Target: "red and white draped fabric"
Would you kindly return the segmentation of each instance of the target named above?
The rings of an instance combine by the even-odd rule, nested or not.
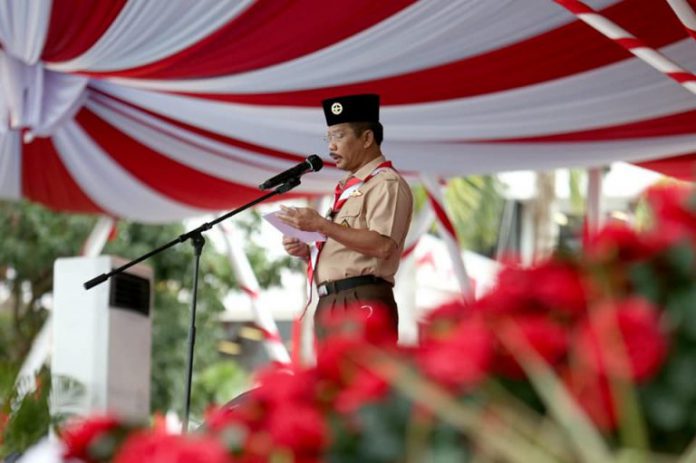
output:
[[[474,294],[470,278],[466,269],[463,258],[461,254],[461,247],[452,222],[445,209],[443,192],[438,180],[431,176],[427,175],[422,175],[421,180],[426,192],[429,205],[434,212],[436,222],[438,226],[438,231],[444,243],[451,260],[452,268],[461,292],[463,298],[467,299],[473,298]]]
[[[96,3],[73,0],[7,0],[0,5],[0,198],[27,198],[61,210],[90,212],[148,222],[163,222],[235,207],[258,196],[257,184],[314,153],[325,153],[324,122],[319,102],[325,97],[357,92],[379,92],[383,103],[381,118],[386,128],[384,150],[402,172],[446,176],[513,170],[602,165],[619,160],[665,167],[659,159],[670,158],[669,172],[691,177],[696,151],[696,96],[591,28],[553,0],[448,1],[278,0],[102,0]],[[585,4],[692,74],[696,68],[696,45],[690,35],[689,13],[695,1],[617,0],[586,0]],[[295,195],[325,194],[341,175],[327,157],[324,170],[305,176]]]
[[[290,356],[284,344],[272,314],[258,303],[258,298],[260,291],[260,286],[240,241],[233,236],[233,231],[225,226],[221,226],[222,234],[228,257],[236,279],[241,289],[250,297],[253,316],[256,327],[262,332],[264,345],[270,359],[281,364],[290,364]]]

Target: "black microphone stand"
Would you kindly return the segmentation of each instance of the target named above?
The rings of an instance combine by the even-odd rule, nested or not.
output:
[[[196,318],[197,296],[199,276],[199,264],[205,240],[202,234],[220,222],[241,212],[273,196],[282,194],[300,185],[300,176],[288,180],[274,190],[246,204],[196,228],[161,246],[107,273],[102,274],[84,283],[83,287],[87,290],[105,281],[114,275],[118,274],[134,265],[175,245],[190,240],[194,250],[194,266],[193,285],[188,336],[188,351],[186,375],[185,402],[185,409],[181,432],[187,433],[189,420],[192,376],[194,345],[195,345],[196,327],[195,322]]]

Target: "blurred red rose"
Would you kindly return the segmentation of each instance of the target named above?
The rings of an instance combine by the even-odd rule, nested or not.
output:
[[[520,315],[502,320],[501,328],[496,330],[499,336],[505,336],[507,339],[499,339],[499,344],[493,364],[494,371],[508,378],[519,379],[524,377],[525,373],[515,357],[520,353],[516,349],[532,348],[549,366],[554,366],[563,358],[567,351],[569,342],[566,328],[546,316],[540,315]],[[511,352],[512,348],[516,352]]]
[[[651,187],[645,192],[645,196],[658,221],[658,227],[669,223],[674,224],[678,224],[686,230],[696,231],[696,210],[693,201],[694,187],[683,184],[670,184],[666,185],[659,185]]]
[[[503,269],[500,273],[494,290],[473,304],[472,311],[492,316],[516,314],[555,314],[562,318],[575,318],[585,313],[588,298],[584,282],[580,272],[572,263],[556,260],[550,260],[530,268],[519,268],[511,267]]]
[[[270,413],[268,424],[268,430],[275,444],[279,446],[292,450],[295,455],[311,456],[320,454],[328,444],[328,427],[322,414],[314,408],[305,404],[288,402],[276,406]]]
[[[475,319],[469,319],[462,322],[446,336],[430,337],[423,340],[421,344],[414,351],[415,359],[418,366],[425,375],[446,387],[456,390],[467,389],[474,386],[486,377],[489,371],[492,354],[492,341],[489,331],[482,321]]]
[[[574,341],[573,352],[581,366],[605,375],[616,375],[620,377],[640,381],[650,378],[660,369],[667,355],[667,340],[660,327],[658,310],[643,298],[631,298],[615,304],[608,303],[596,308],[582,325]]]
[[[69,425],[61,431],[61,438],[66,448],[64,455],[65,459],[74,458],[90,462],[94,461],[89,454],[89,447],[100,437],[117,428],[121,424],[116,418],[107,416],[94,416],[88,419],[75,422]]]
[[[321,378],[329,381],[336,386],[342,386],[350,377],[356,366],[353,360],[354,356],[359,355],[360,351],[365,349],[365,344],[361,341],[350,338],[347,339],[341,336],[335,336],[326,340],[322,344],[321,348],[317,352],[317,360],[316,369],[318,374]]]
[[[596,233],[586,237],[586,241],[584,247],[586,256],[592,261],[603,263],[615,261],[619,261],[626,264],[632,262],[646,259],[654,253],[655,249],[643,240],[641,236],[636,231],[626,224],[621,222],[610,222],[603,228]]]
[[[354,372],[351,379],[339,391],[334,403],[335,409],[341,413],[352,413],[365,404],[376,402],[385,397],[388,393],[390,389],[389,383],[368,369],[357,367]]]
[[[472,313],[470,305],[460,299],[455,299],[447,302],[427,313],[421,324],[421,328],[425,329],[433,336],[437,336],[436,332],[443,330],[448,333],[453,328],[461,321]]]
[[[249,393],[252,398],[264,406],[270,407],[287,402],[313,401],[315,397],[316,373],[313,369],[303,370],[272,367],[263,371],[257,375],[257,382],[260,386],[252,390]]]
[[[550,260],[532,269],[530,277],[533,297],[540,306],[557,313],[572,317],[577,317],[585,314],[587,305],[587,298],[586,289],[581,275],[577,268],[566,262]]]
[[[231,463],[232,461],[220,442],[210,437],[193,435],[176,435],[158,434],[142,431],[130,435],[124,443],[121,449],[114,458],[114,463]]]
[[[206,410],[204,416],[205,429],[215,434],[223,431],[230,426],[235,426],[243,428],[247,426],[250,422],[254,421],[250,408],[253,408],[253,405],[249,403],[249,392],[244,395],[244,401],[234,406],[227,405],[222,407],[211,407]]]

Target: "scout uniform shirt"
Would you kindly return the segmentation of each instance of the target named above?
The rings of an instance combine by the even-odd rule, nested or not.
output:
[[[319,255],[315,277],[317,284],[363,275],[373,275],[384,279],[393,284],[395,274],[398,268],[405,239],[412,217],[413,198],[408,183],[394,170],[386,167],[353,192],[333,219],[336,224],[352,228],[368,229],[390,238],[398,245],[398,251],[387,259],[371,257],[350,249],[330,238],[324,244]],[[380,156],[361,168],[353,175],[363,181],[373,172],[377,166],[385,161],[384,157]],[[344,177],[344,184],[351,175]]]

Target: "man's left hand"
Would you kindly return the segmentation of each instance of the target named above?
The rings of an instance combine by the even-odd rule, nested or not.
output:
[[[281,206],[281,212],[277,213],[277,217],[286,224],[298,229],[311,232],[320,231],[321,226],[325,219],[321,217],[317,211],[311,208],[301,207],[301,208]]]

